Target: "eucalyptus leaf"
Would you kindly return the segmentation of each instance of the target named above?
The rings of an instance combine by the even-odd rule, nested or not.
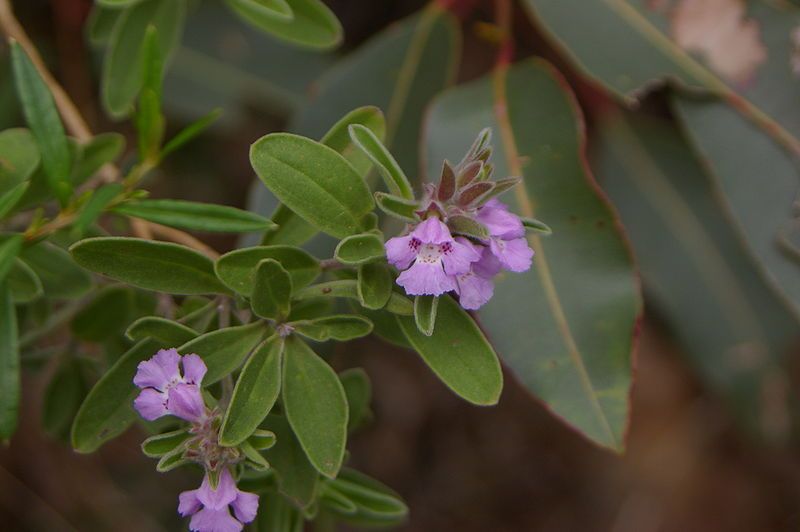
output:
[[[282,404],[287,418],[309,460],[318,471],[327,477],[334,478],[340,469],[343,460],[347,435],[348,411],[346,397],[341,383],[332,368],[302,341],[294,337],[289,337],[286,342],[283,364]]]
[[[255,350],[242,370],[237,381],[220,429],[220,444],[224,446],[235,446],[248,439],[267,416],[278,398],[281,387],[281,373],[284,339],[275,334]]]

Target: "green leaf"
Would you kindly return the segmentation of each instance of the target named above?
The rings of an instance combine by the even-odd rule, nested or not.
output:
[[[242,370],[236,383],[231,400],[222,422],[219,439],[221,446],[235,446],[249,438],[267,416],[278,398],[281,387],[281,369],[284,344],[284,339],[277,335],[274,335],[254,351]]]
[[[730,210],[733,224],[743,237],[750,251],[760,262],[767,272],[766,279],[780,295],[787,297],[800,316],[800,270],[796,260],[784,251],[776,242],[776,236],[793,223],[797,215],[792,208],[800,190],[796,157],[788,153],[733,109],[718,101],[699,102],[675,97],[672,101],[672,106],[687,132],[689,138],[699,151],[709,168],[709,175],[722,192],[726,205]]]
[[[287,20],[286,16],[277,16],[273,14],[275,9],[268,10],[252,1],[232,0],[226,0],[231,9],[245,21],[275,37],[293,44],[314,49],[328,49],[338,46],[342,40],[343,34],[341,25],[333,12],[319,0],[285,0],[293,16]],[[269,4],[276,5],[274,0]]]
[[[358,293],[357,281],[345,279],[316,284],[297,291],[293,294],[293,299],[300,300],[319,297],[343,297],[360,301]],[[409,299],[402,295],[395,292],[392,292],[384,309],[389,312],[400,315],[413,315],[413,304]]]
[[[676,22],[674,9],[654,9],[646,0],[526,0],[524,4],[533,18],[545,29],[546,34],[583,73],[599,83],[625,104],[634,105],[644,97],[650,88],[661,85],[667,80],[692,89],[708,89],[720,95],[759,126],[795,151],[800,147],[800,115],[797,111],[796,77],[788,66],[792,44],[787,36],[800,22],[800,10],[762,1],[749,6],[738,15],[732,11],[733,17],[742,17],[741,23],[759,30],[754,36],[763,50],[763,62],[752,64],[758,71],[751,71],[746,67],[738,72],[719,69],[705,57],[684,49],[674,40]]]
[[[434,296],[416,296],[414,302],[414,320],[419,331],[426,336],[431,336],[434,332],[437,311],[439,298]]]
[[[490,235],[488,229],[482,224],[471,217],[463,215],[454,215],[448,217],[447,222],[448,227],[452,233],[487,241]]]
[[[262,245],[287,245],[298,246],[302,245],[318,234],[318,230],[283,204],[279,203],[271,216],[271,221],[277,225],[275,229],[265,234],[261,241]],[[261,186],[259,182],[259,193],[266,195],[272,195],[269,191]],[[274,196],[272,199],[277,202]]]
[[[68,299],[80,297],[90,290],[92,286],[92,281],[90,275],[78,266],[69,254],[62,249],[48,242],[41,242],[23,250],[19,257],[32,268],[41,281],[45,296],[58,299],[64,298]]]
[[[354,143],[364,152],[380,171],[390,192],[406,199],[414,199],[414,194],[410,183],[402,169],[394,158],[378,137],[367,127],[357,124],[353,124],[348,127],[349,134]]]
[[[358,427],[369,416],[370,410],[370,404],[372,393],[371,382],[366,372],[361,368],[351,368],[339,373],[339,378],[342,384],[347,399],[349,415],[348,422],[348,430],[352,430]]]
[[[24,195],[29,185],[29,182],[23,182],[16,185],[4,194],[0,195],[0,220],[13,210],[17,203]]]
[[[122,152],[125,146],[125,137],[117,133],[103,133],[95,136],[87,143],[81,146],[80,155],[73,165],[70,179],[74,187],[81,184],[98,172],[105,165],[111,163],[117,159]]]
[[[78,237],[82,236],[87,230],[97,219],[111,202],[124,192],[124,186],[119,183],[110,183],[97,188],[79,213],[75,221],[72,225],[72,234]]]
[[[247,441],[253,448],[260,451],[272,448],[276,442],[276,436],[273,432],[261,429],[257,429],[248,437]],[[278,380],[280,377],[280,363],[278,366]]]
[[[33,269],[24,262],[17,258],[11,268],[6,278],[7,283],[15,303],[27,303],[38,299],[43,293],[43,285]]]
[[[147,28],[152,25],[157,31],[159,49],[166,61],[178,44],[185,16],[186,5],[184,0],[174,0],[167,2],[156,0],[143,0],[124,10],[114,25],[103,66],[102,85],[103,104],[109,114],[116,118],[122,118],[130,112],[133,104],[143,85],[143,64],[145,53],[144,45]]]
[[[365,176],[372,166],[372,163],[365,153],[356,146],[349,133],[349,128],[355,126],[366,129],[379,140],[384,138],[386,126],[384,116],[380,109],[374,106],[364,106],[352,110],[334,124],[322,138],[320,142],[340,153],[356,170],[361,176]]]
[[[90,44],[96,47],[106,44],[109,40],[115,24],[123,12],[122,10],[109,8],[105,8],[95,3],[90,11],[86,25],[86,31]]]
[[[195,294],[228,293],[226,289],[215,276],[212,261],[207,257],[187,247],[173,243],[157,242],[143,239],[119,237],[100,237],[82,240],[69,248],[76,262],[85,268],[117,280],[142,288],[174,294],[190,295]]]
[[[97,0],[97,4],[103,7],[111,9],[117,9],[129,7],[134,5],[144,0]]]
[[[80,365],[77,360],[72,359],[64,362],[47,385],[44,395],[42,410],[42,425],[46,432],[52,436],[57,437],[67,436],[75,416],[87,392],[87,387],[82,375]]]
[[[192,435],[184,429],[175,430],[152,436],[144,440],[141,445],[142,451],[145,456],[152,458],[160,458],[168,454],[172,454],[182,446]]]
[[[186,145],[200,135],[218,120],[222,113],[222,109],[215,109],[187,126],[166,143],[160,154],[161,159]]]
[[[20,45],[14,41],[11,45],[11,52],[16,88],[25,118],[38,145],[42,162],[50,189],[63,205],[67,203],[72,192],[68,179],[72,162],[68,141],[52,95],[36,68]]]
[[[356,513],[340,515],[340,520],[357,526],[371,527],[399,525],[405,520],[408,514],[408,508],[399,495],[385,485],[350,468],[343,468],[339,476],[335,480],[329,481],[328,485],[356,506]]]
[[[126,337],[134,341],[150,338],[166,346],[175,346],[187,343],[198,336],[195,330],[180,323],[156,316],[147,316],[139,319],[132,323],[125,332]]]
[[[225,0],[235,11],[237,7],[242,6],[241,14],[242,18],[249,19],[252,12],[252,24],[257,25],[261,18],[265,17],[280,21],[289,22],[293,17],[292,9],[285,0]]]
[[[315,353],[302,341],[294,337],[289,337],[286,342],[283,364],[283,379],[282,402],[286,416],[309,460],[318,471],[327,477],[334,478],[340,469],[344,456],[347,433],[348,412],[346,397],[340,381],[330,366]]]
[[[93,387],[80,407],[72,425],[71,437],[73,449],[81,453],[89,453],[94,451],[107,441],[124,432],[137,417],[131,405],[139,390],[132,383],[139,362],[152,357],[161,346],[151,340],[142,340],[125,353],[105,374]]]
[[[369,334],[372,330],[372,323],[365,317],[354,315],[334,315],[298,323],[294,324],[296,332],[313,340],[322,342],[331,339],[339,341],[346,341],[365,336]]]
[[[249,441],[244,441],[239,446],[246,459],[246,465],[250,468],[256,471],[267,471],[270,467],[270,465],[260,452],[250,445]]]
[[[261,340],[266,330],[266,326],[261,322],[256,321],[252,323],[213,331],[202,335],[189,341],[178,348],[179,353],[184,354],[194,353],[200,356],[206,364],[208,370],[203,381],[204,386],[210,385],[238,369],[253,349]]]
[[[764,408],[783,408],[787,406],[781,399],[765,399],[764,387],[787,381],[785,366],[792,359],[796,346],[798,323],[786,300],[777,296],[764,279],[760,267],[742,245],[741,235],[731,223],[725,200],[713,178],[707,174],[707,161],[696,155],[677,126],[663,118],[611,110],[599,123],[592,158],[593,165],[626,225],[649,297],[648,302],[664,320],[682,346],[685,357],[710,390],[725,400],[737,422],[754,436],[777,442],[787,437],[793,427],[764,424]]]
[[[265,508],[270,508],[270,511],[264,511],[258,512],[255,523],[258,531],[279,532],[304,532],[305,521],[301,511],[293,505],[288,502],[282,495],[267,493],[261,496]]]
[[[357,290],[358,299],[362,306],[369,309],[380,309],[386,306],[392,294],[393,284],[393,277],[388,265],[380,262],[365,264],[360,265],[358,269]]]
[[[4,280],[12,268],[22,248],[24,238],[22,234],[13,234],[2,240],[0,240],[0,283]]]
[[[364,234],[354,235],[342,239],[335,249],[335,258],[340,262],[347,264],[361,264],[379,259],[385,257],[385,252],[383,240],[380,235],[372,233],[362,233]]]
[[[105,340],[122,332],[130,321],[134,303],[135,293],[130,288],[122,286],[109,286],[98,291],[93,300],[79,311],[70,323],[71,332],[81,340],[97,342]]]
[[[521,218],[522,223],[526,230],[541,233],[544,235],[548,235],[552,234],[552,229],[544,223],[534,218]]]
[[[376,192],[374,196],[377,205],[384,213],[402,220],[413,222],[417,221],[417,217],[416,213],[420,208],[419,202],[408,200],[395,196],[381,192]]]
[[[7,284],[0,281],[0,442],[5,442],[12,436],[16,429],[20,396],[20,365],[16,311]]]
[[[373,37],[326,72],[315,86],[309,102],[299,110],[288,129],[312,138],[320,138],[329,126],[350,110],[363,105],[373,105],[384,110],[386,114],[385,137],[380,136],[401,167],[413,172],[419,168],[418,154],[422,120],[427,106],[433,97],[454,80],[460,52],[460,31],[457,19],[437,3],[431,3],[422,13],[397,22]]]
[[[302,249],[290,246],[276,245],[270,246],[253,247],[232,251],[222,256],[216,261],[215,270],[218,277],[230,288],[238,293],[247,297],[251,296],[253,290],[255,269],[262,260],[272,259],[278,262],[289,274],[294,289],[305,287],[310,283],[320,274],[321,270],[318,260]]]
[[[165,454],[159,461],[156,466],[156,471],[163,473],[170,471],[184,465],[191,463],[188,459],[184,458],[182,449],[178,448],[174,452]]]
[[[264,259],[259,262],[254,272],[254,278],[253,291],[251,297],[251,306],[255,314],[260,317],[281,320],[289,314],[292,289],[291,277],[281,264],[273,259]]]
[[[426,139],[431,168],[437,168],[440,160],[459,156],[470,146],[474,133],[489,125],[499,132],[496,152],[505,156],[494,160],[497,175],[521,175],[525,181],[507,199],[511,209],[526,217],[540,216],[550,222],[558,237],[545,240],[535,233],[527,237],[536,254],[530,271],[522,274],[509,274],[497,279],[493,298],[479,311],[479,319],[491,342],[522,383],[546,403],[553,412],[596,443],[618,450],[624,447],[623,439],[629,416],[629,390],[631,382],[631,359],[641,302],[632,259],[614,212],[601,195],[582,161],[584,145],[583,128],[566,84],[551,67],[540,61],[526,61],[496,72],[493,79],[483,78],[454,90],[440,99],[430,113]],[[440,302],[437,332],[442,324],[442,306]]]
[[[483,334],[468,314],[451,297],[442,297],[437,307],[436,328],[433,335],[427,336],[420,332],[413,318],[397,316],[397,319],[409,342],[438,377],[453,391],[464,399],[476,405],[493,405],[498,402],[503,386],[503,377],[497,356]]]
[[[163,71],[163,57],[159,48],[157,31],[155,26],[149,25],[145,32],[142,55],[142,85],[135,118],[135,123],[138,135],[138,146],[140,161],[153,161],[157,160],[164,134],[165,126],[165,120],[161,108],[161,94]]]
[[[260,178],[277,197],[293,211],[323,231],[339,238],[360,232],[362,218],[373,209],[374,203],[365,182],[345,159],[333,149],[306,138],[285,133],[274,133],[261,138],[251,147],[250,158],[253,167]]]
[[[269,415],[261,427],[270,431],[276,435],[276,444],[264,453],[277,477],[280,491],[295,502],[300,508],[308,506],[314,498],[318,476],[317,472],[310,462],[288,422],[284,416]]]
[[[40,162],[39,150],[33,136],[28,129],[18,128],[0,131],[0,192],[4,193],[19,185],[33,174]]]
[[[157,199],[124,203],[114,208],[116,213],[139,218],[169,226],[185,229],[210,232],[238,232],[261,231],[273,228],[275,224],[263,217],[253,213],[228,206],[179,200]]]

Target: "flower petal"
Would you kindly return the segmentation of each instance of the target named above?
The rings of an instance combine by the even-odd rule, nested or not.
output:
[[[198,489],[181,492],[179,496],[179,500],[178,513],[184,517],[198,512],[203,507],[198,497]]]
[[[236,497],[238,493],[234,479],[228,469],[223,469],[220,473],[218,485],[216,490],[212,489],[208,475],[205,476],[198,492],[198,498],[206,508],[215,509],[219,509],[226,508]]]
[[[257,514],[259,503],[259,499],[258,495],[252,493],[239,491],[237,497],[231,504],[236,518],[243,523],[248,523],[254,520]]]
[[[440,264],[436,263],[432,264],[417,261],[408,269],[401,273],[397,280],[397,284],[403,287],[408,295],[441,295],[456,288],[456,283],[453,277],[447,275]]]
[[[429,217],[415,227],[411,234],[423,243],[440,244],[454,241],[447,226],[438,218],[434,217]]]
[[[160,350],[150,359],[139,363],[136,374],[133,380],[134,384],[141,388],[150,387],[160,389],[164,391],[169,384],[180,380],[180,376],[178,365],[181,357],[175,348],[166,350]]]
[[[534,253],[525,238],[519,238],[511,240],[503,240],[495,238],[490,242],[491,251],[500,262],[505,269],[515,272],[523,272],[528,270],[531,266]]]
[[[493,292],[494,283],[491,279],[482,277],[473,272],[471,272],[457,277],[457,291],[459,295],[459,303],[464,309],[473,310],[478,309],[491,299]]]
[[[166,405],[168,395],[152,388],[145,388],[134,401],[134,407],[144,419],[151,421],[163,416],[168,413]]]
[[[406,269],[415,258],[419,244],[411,235],[401,237],[395,237],[388,240],[385,244],[386,253],[388,262],[401,270]]]
[[[476,246],[464,238],[459,237],[456,241],[446,246],[446,250],[443,255],[442,260],[445,272],[449,275],[455,275],[464,274],[470,271],[470,264],[481,259],[481,254],[478,250],[478,246]]]
[[[525,230],[523,225],[519,217],[509,211],[507,206],[495,198],[493,198],[477,211],[476,219],[486,226],[492,236],[502,238],[507,240],[524,236]]]
[[[192,532],[239,532],[243,529],[243,525],[231,515],[227,507],[217,510],[205,508],[192,516],[189,527]]]
[[[195,354],[187,354],[182,357],[182,362],[184,378],[184,381],[189,384],[195,384],[200,386],[207,371],[206,365],[201,357]]]
[[[196,385],[190,384],[179,384],[169,389],[166,405],[167,411],[171,414],[188,421],[192,422],[201,420],[205,416],[206,412],[204,401],[200,390]]]

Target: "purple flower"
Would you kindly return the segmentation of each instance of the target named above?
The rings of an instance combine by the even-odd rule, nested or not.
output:
[[[459,236],[457,240],[465,245],[471,246],[482,257],[477,261],[471,264],[471,270],[456,277],[457,284],[456,291],[459,296],[459,302],[462,307],[469,310],[474,310],[479,308],[489,301],[493,295],[494,284],[493,279],[501,270],[501,265],[488,248],[476,245],[465,238]]]
[[[410,295],[440,295],[458,288],[455,276],[470,272],[470,264],[481,257],[473,248],[455,240],[446,225],[436,217],[431,217],[418,224],[409,235],[389,239],[386,243],[386,249],[388,261],[403,271],[396,281]]]
[[[476,219],[488,228],[490,235],[489,248],[505,270],[516,272],[525,272],[531,267],[534,252],[530,247],[525,237],[525,229],[520,219],[508,210],[506,205],[494,198],[479,209],[476,215]]]
[[[139,363],[136,374],[133,380],[134,384],[142,390],[134,402],[134,406],[141,416],[149,421],[167,415],[173,415],[188,421],[195,422],[203,420],[206,415],[206,409],[202,396],[200,386],[207,369],[202,359],[196,354],[180,356],[175,348],[160,351],[150,359]],[[179,363],[183,369],[183,375],[180,374]]]
[[[217,488],[213,490],[207,473],[199,489],[186,491],[180,494],[178,511],[183,518],[192,515],[189,527],[192,532],[240,532],[243,528],[243,524],[253,521],[256,516],[259,502],[256,494],[239,491],[230,472],[227,468],[221,471]]]

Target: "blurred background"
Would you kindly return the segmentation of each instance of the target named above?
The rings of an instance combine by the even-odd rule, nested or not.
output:
[[[627,451],[621,456],[598,447],[559,421],[509,371],[500,405],[486,409],[469,406],[450,393],[412,353],[371,338],[340,346],[332,359],[336,369],[363,366],[372,379],[374,421],[352,437],[351,464],[399,491],[411,508],[407,531],[776,531],[800,529],[800,461],[794,420],[799,376],[800,328],[790,305],[768,284],[729,222],[718,192],[702,173],[709,163],[690,150],[675,121],[669,87],[655,88],[633,113],[621,110],[603,90],[580,74],[548,35],[517,7],[514,12],[515,58],[539,55],[556,64],[576,93],[588,125],[590,164],[620,213],[642,273],[645,296],[644,318],[639,326]],[[326,1],[344,25],[345,45],[331,53],[306,52],[284,46],[243,24],[212,1],[195,2],[165,83],[165,108],[172,133],[218,106],[225,112],[217,125],[166,163],[147,185],[153,196],[213,202],[270,212],[269,198],[250,193],[253,176],[246,149],[253,140],[270,131],[307,129],[315,98],[342,74],[344,62],[370,46],[371,39],[424,7],[426,2],[411,0],[362,1]],[[135,428],[89,457],[75,454],[63,438],[44,433],[40,420],[42,400],[53,371],[26,374],[20,429],[7,448],[0,449],[0,529],[12,531],[154,531],[179,529],[174,496],[197,481],[179,471],[160,476],[138,447],[143,435]],[[737,338],[738,351],[726,343],[735,335],[720,314],[725,298],[714,305],[708,278],[693,269],[691,236],[680,221],[668,235],[619,168],[632,148],[613,133],[619,121],[628,123],[656,164],[676,167],[671,190],[686,201],[671,211],[685,222],[687,216],[709,235],[699,252],[713,247],[714,260],[730,266],[733,273],[722,279],[722,293],[744,293],[768,339],[762,347]],[[24,0],[12,4],[53,71],[96,131],[118,131],[134,138],[130,124],[110,122],[99,103],[98,82],[102,51],[87,44],[85,24],[93,3],[89,0]],[[456,82],[475,80],[491,69],[498,51],[492,1],[454,2],[463,36],[463,48]],[[6,45],[0,45],[0,130],[22,124],[10,77]],[[200,235],[222,253],[238,245],[232,237]],[[665,2],[640,2],[657,14]]]

